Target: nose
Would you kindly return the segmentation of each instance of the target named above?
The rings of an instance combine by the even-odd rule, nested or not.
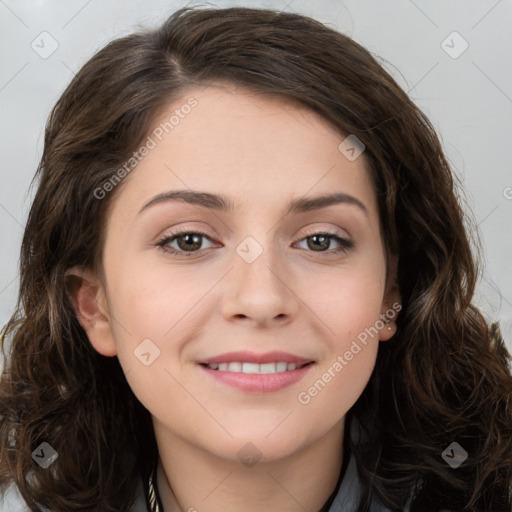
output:
[[[277,253],[278,251],[265,248],[253,261],[246,259],[238,253],[233,254],[233,268],[226,278],[223,290],[223,301],[222,310],[225,318],[231,321],[251,321],[260,326],[278,322],[283,325],[288,323],[296,316],[299,309],[300,301],[293,290],[293,276],[291,270]]]

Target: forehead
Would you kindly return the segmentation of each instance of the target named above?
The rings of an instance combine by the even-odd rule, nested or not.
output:
[[[145,142],[149,149],[123,184],[120,201],[128,205],[141,207],[144,200],[153,195],[174,189],[203,190],[235,198],[235,209],[256,204],[260,207],[286,203],[297,197],[341,191],[358,197],[367,204],[369,210],[376,207],[376,200],[364,152],[357,160],[350,161],[338,147],[347,135],[342,134],[325,119],[296,101],[279,96],[260,93],[228,84],[214,85],[189,89],[179,98],[162,108],[155,117]]]

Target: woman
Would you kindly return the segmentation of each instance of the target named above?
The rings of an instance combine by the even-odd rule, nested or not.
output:
[[[301,15],[242,8],[206,10],[184,8],[172,15],[161,27],[114,40],[84,65],[57,103],[48,121],[38,186],[22,244],[19,307],[6,327],[12,350],[0,382],[1,434],[0,482],[4,489],[12,482],[31,510],[166,510],[323,511],[432,510],[509,511],[511,506],[512,426],[510,357],[496,326],[490,326],[471,302],[477,273],[452,175],[432,125],[368,52],[351,39]]]

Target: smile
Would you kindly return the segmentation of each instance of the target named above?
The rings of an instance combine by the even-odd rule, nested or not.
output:
[[[276,392],[295,384],[304,378],[311,368],[315,365],[315,361],[289,353],[275,351],[262,354],[258,354],[248,351],[241,351],[228,353],[197,361],[199,368],[207,374],[216,383],[248,393],[262,394]]]
[[[279,373],[296,370],[297,368],[301,368],[306,364],[299,365],[297,363],[277,362],[273,362],[260,364],[247,362],[232,362],[230,363],[215,363],[206,365],[209,369],[227,372],[240,372],[248,374],[268,374]],[[312,363],[305,363],[310,364]]]

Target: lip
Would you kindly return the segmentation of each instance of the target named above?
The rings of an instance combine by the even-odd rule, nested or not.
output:
[[[250,393],[262,394],[276,392],[286,388],[300,381],[316,363],[312,360],[288,353],[275,351],[262,354],[243,352],[232,352],[199,361],[198,365],[200,369],[217,382]],[[302,366],[294,370],[269,374],[252,374],[240,372],[233,372],[209,369],[206,365],[217,363],[231,363],[233,362],[246,362],[262,364],[273,362],[279,362],[294,363]]]

